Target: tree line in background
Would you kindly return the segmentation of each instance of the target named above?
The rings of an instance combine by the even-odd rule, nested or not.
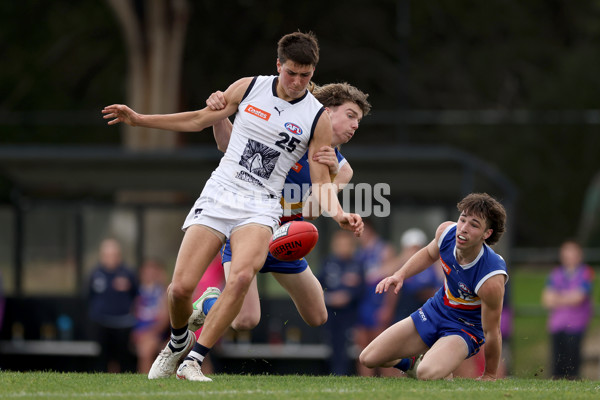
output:
[[[317,83],[347,81],[369,93],[374,110],[366,119],[350,147],[368,143],[413,145],[436,144],[453,146],[472,153],[496,166],[516,184],[520,192],[516,220],[508,221],[520,246],[555,246],[568,236],[576,236],[586,189],[600,168],[597,125],[574,122],[557,124],[545,123],[484,125],[472,123],[445,125],[433,122],[416,125],[387,125],[378,123],[378,112],[398,110],[586,110],[597,107],[600,28],[600,1],[581,2],[532,0],[527,2],[438,0],[434,1],[387,0],[332,2],[299,2],[244,0],[228,2],[167,0],[47,2],[28,1],[0,3],[0,53],[4,64],[0,72],[0,144],[124,144],[137,147],[127,130],[106,129],[99,112],[105,104],[120,102],[136,105],[141,112],[167,112],[200,108],[209,94],[244,76],[275,73],[275,45],[280,36],[293,30],[314,31],[319,39],[322,53],[315,77]],[[166,142],[149,145],[169,147],[212,143],[212,134],[177,134]],[[67,118],[80,112],[89,118],[75,123],[43,117],[30,111],[52,112]],[[600,246],[600,240],[586,244]]]

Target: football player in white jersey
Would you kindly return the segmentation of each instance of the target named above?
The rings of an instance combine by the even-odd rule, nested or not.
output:
[[[367,367],[394,367],[406,372],[409,376],[424,380],[440,379],[450,377],[452,373],[465,359],[477,354],[484,343],[485,370],[481,379],[496,380],[501,354],[502,341],[500,326],[505,286],[508,276],[504,260],[489,247],[500,239],[505,229],[506,211],[500,203],[485,193],[472,193],[458,203],[457,208],[461,214],[457,222],[444,222],[437,229],[435,239],[415,254],[396,272],[379,283],[375,292],[382,293],[392,289],[397,295],[406,279],[415,275],[440,260],[445,276],[444,286],[419,309],[406,318],[388,328],[370,343],[360,354],[360,362]]]
[[[367,99],[368,95],[348,83],[334,83],[316,87],[310,91],[326,108],[331,117],[333,133],[331,146],[322,147],[312,158],[329,166],[332,182],[341,190],[352,179],[353,171],[346,159],[342,156],[337,147],[348,142],[354,135],[362,118],[370,112],[370,105]],[[273,276],[289,294],[302,318],[310,326],[319,326],[325,323],[328,317],[322,286],[314,275],[305,259],[286,262],[277,260],[269,254],[261,273],[271,272]],[[249,289],[240,312],[233,322],[231,327],[237,330],[251,330],[260,322],[261,310],[256,276]],[[281,218],[282,222],[304,219],[301,210],[311,211],[311,198],[305,199],[310,194],[303,191],[298,197],[303,201],[289,205],[284,200],[289,200],[283,195],[284,209],[291,215]],[[309,174],[306,170],[306,160],[304,156],[289,172],[286,184],[301,186],[309,191],[311,183]],[[214,125],[213,129],[218,148],[223,152],[228,148],[232,125],[228,118]],[[205,101],[209,107],[216,110],[225,108],[226,102],[222,92],[216,91]],[[197,307],[190,318],[190,330],[199,329],[207,311]],[[226,278],[229,272],[231,263],[231,250],[228,242],[221,252]],[[208,288],[208,292],[215,292],[215,288]],[[310,219],[315,216],[304,215]]]
[[[319,57],[317,38],[311,33],[295,32],[282,37],[278,43],[276,66],[279,75],[272,77],[246,77],[235,82],[224,91],[227,104],[223,110],[216,111],[206,108],[196,111],[162,115],[146,115],[137,113],[125,105],[116,104],[105,107],[102,112],[110,125],[122,122],[132,125],[176,131],[200,131],[237,112],[230,144],[218,167],[207,182],[200,197],[192,209],[184,225],[185,233],[178,255],[172,280],[168,292],[171,327],[171,339],[155,361],[148,375],[149,379],[166,378],[176,373],[178,378],[199,381],[211,381],[201,371],[202,360],[230,325],[241,309],[248,288],[258,270],[263,266],[268,252],[268,243],[281,213],[279,198],[287,172],[308,148],[311,179],[320,205],[343,228],[360,235],[364,226],[359,215],[344,212],[338,200],[336,191],[331,182],[327,166],[311,159],[318,149],[331,144],[332,130],[329,116],[307,90]],[[196,344],[194,333],[188,330],[188,319],[192,312],[192,295],[202,275],[221,247],[227,237],[231,240],[233,255],[230,274],[225,287],[206,319],[201,335]],[[285,108],[283,117],[274,107]],[[185,357],[178,369],[177,364]]]

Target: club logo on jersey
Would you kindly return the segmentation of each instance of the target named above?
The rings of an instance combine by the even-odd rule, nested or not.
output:
[[[472,296],[472,292],[468,287],[467,285],[462,282],[459,282],[458,286],[460,291],[470,295]]]
[[[302,130],[301,128],[293,123],[289,122],[288,121],[285,125],[285,128],[290,132],[293,134],[297,135],[301,135],[303,131]]]
[[[266,121],[268,121],[271,115],[271,114],[265,111],[251,105],[249,105],[245,108],[245,112],[247,112],[260,118]]]
[[[298,173],[300,172],[303,167],[300,163],[296,163],[291,169]]]
[[[238,163],[252,173],[263,179],[269,179],[274,169],[278,159],[281,153],[257,141],[248,138],[248,142]]]

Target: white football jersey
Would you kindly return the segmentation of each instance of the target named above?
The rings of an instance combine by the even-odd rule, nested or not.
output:
[[[238,108],[227,150],[216,169],[210,177],[231,190],[256,195],[266,195],[280,198],[286,176],[292,167],[306,152],[318,120],[324,108],[309,91],[302,97],[289,102],[276,96],[277,76],[258,76],[252,80]]]

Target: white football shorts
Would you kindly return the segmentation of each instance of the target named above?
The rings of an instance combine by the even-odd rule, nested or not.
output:
[[[234,229],[243,225],[253,223],[268,226],[273,232],[280,224],[279,218],[282,213],[279,197],[262,194],[248,194],[235,193],[209,178],[201,194],[188,214],[182,227],[184,231],[192,225],[202,225],[207,226],[221,233],[229,238]]]

